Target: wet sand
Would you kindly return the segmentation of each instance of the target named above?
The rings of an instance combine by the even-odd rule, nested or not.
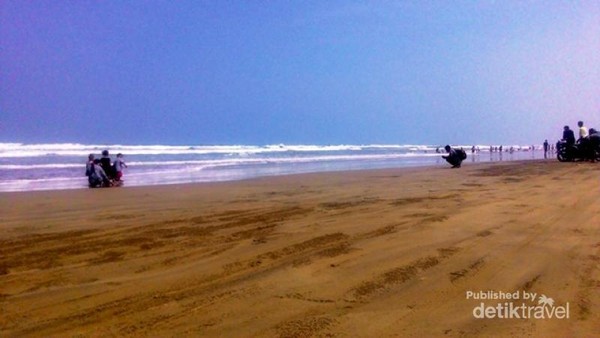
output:
[[[302,337],[313,336],[495,336],[580,337],[600,336],[600,165],[588,163],[559,163],[551,160],[467,165],[456,171],[445,166],[283,176],[224,183],[0,194],[0,336],[218,336],[235,337],[266,336]],[[472,312],[478,304],[494,305],[501,301],[466,299],[466,292],[490,291],[532,293],[553,298],[555,306],[569,305],[569,319],[476,319]]]

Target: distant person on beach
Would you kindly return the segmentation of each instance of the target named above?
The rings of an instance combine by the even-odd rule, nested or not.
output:
[[[569,126],[564,126],[562,141],[563,140],[568,144],[566,145],[571,145],[575,144],[575,138],[573,130],[570,129]]]
[[[110,179],[114,178],[114,174],[108,150],[103,150],[102,153],[102,157],[100,161],[102,168],[106,174],[109,178]]]
[[[466,153],[464,150],[460,149],[454,149],[449,145],[445,145],[445,149],[448,154],[449,155],[443,155],[442,158],[446,159],[447,162],[452,165],[452,168],[460,168],[463,160],[466,159]]]
[[[127,166],[123,160],[123,154],[119,153],[118,152],[116,159],[113,164],[113,168],[115,175],[115,181],[121,181],[121,179],[123,175],[123,168],[127,168]]]
[[[549,149],[549,144],[547,139],[546,139],[543,144],[544,156],[545,160],[547,157],[547,156]]]

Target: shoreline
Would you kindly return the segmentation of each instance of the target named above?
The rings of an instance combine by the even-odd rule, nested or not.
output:
[[[121,187],[114,188],[135,189],[140,189],[166,187],[178,187],[195,186],[200,187],[204,186],[228,184],[230,183],[234,184],[240,182],[245,182],[257,180],[269,180],[279,178],[293,178],[297,176],[329,175],[342,174],[350,174],[359,172],[380,171],[406,171],[424,169],[432,169],[440,166],[439,165],[420,165],[403,167],[387,168],[359,169],[338,170],[295,173],[274,174],[272,175],[252,177],[237,179],[217,181],[194,182],[157,184],[128,186],[126,184]],[[96,188],[92,189],[87,187],[75,188],[55,189],[35,190],[13,191],[0,191],[0,195],[5,194],[16,194],[41,193],[62,192],[86,190],[112,190],[112,188]],[[487,163],[477,163],[474,165],[484,164],[488,164]],[[537,160],[525,160],[528,161],[539,161]]]
[[[235,181],[135,187],[116,189],[4,192],[0,201],[0,305],[4,314],[0,321],[0,335],[109,335],[154,336],[174,335],[235,336],[443,336],[487,335],[588,336],[600,335],[600,296],[598,292],[600,249],[600,196],[596,193],[600,166],[590,163],[560,163],[550,159],[468,164],[459,169],[436,166],[311,173],[263,177]],[[504,293],[519,291],[550,297],[557,307],[570,303],[570,319],[508,320],[474,318],[473,311],[483,300],[466,299],[467,294],[490,290]],[[520,299],[529,306],[538,303]]]
[[[157,186],[175,186],[193,184],[206,184],[232,182],[240,182],[255,179],[301,175],[337,173],[341,173],[376,170],[401,170],[415,168],[427,169],[448,166],[444,160],[434,164],[413,164],[401,166],[394,166],[379,168],[334,169],[293,173],[269,174],[238,178],[226,179],[211,181],[197,181],[170,183],[154,183],[143,185],[138,184],[127,186],[127,176],[125,176],[125,184],[122,188],[156,187]],[[551,161],[555,158],[541,159],[536,158],[530,159],[513,159],[489,161],[471,161],[469,156],[463,163],[469,166],[487,164],[518,163],[524,163],[532,161]],[[23,192],[48,191],[63,191],[84,190],[89,189],[86,184],[86,179],[78,177],[72,180],[80,180],[83,186],[77,187],[41,188],[29,190],[16,190],[4,191],[0,190],[0,194]]]

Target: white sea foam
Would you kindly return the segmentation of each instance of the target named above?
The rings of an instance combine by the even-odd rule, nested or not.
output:
[[[206,154],[248,154],[294,152],[327,152],[358,151],[370,149],[384,150],[382,149],[412,151],[429,151],[436,148],[432,146],[422,145],[286,145],[282,144],[261,146],[237,145],[189,145],[179,146],[157,145],[87,145],[74,143],[42,144],[0,143],[0,158],[55,156],[86,156],[91,153],[98,154],[104,149],[108,149],[112,154],[121,153],[129,155],[172,155],[195,154],[199,155]]]
[[[85,163],[81,164],[65,163],[52,163],[50,164],[16,164],[0,165],[0,170],[19,170],[42,169],[56,169],[75,168],[79,168],[86,165]]]
[[[377,144],[357,145],[290,145],[280,144],[260,146],[248,145],[181,145],[177,146],[163,145],[119,145],[93,144],[89,145],[73,143],[33,144],[11,143],[0,143],[0,158],[38,157],[49,156],[63,156],[84,157],[90,154],[100,154],[102,150],[107,149],[113,154],[122,153],[129,155],[197,155],[226,154],[242,156],[264,153],[303,152],[346,152],[370,150],[378,151],[423,152],[428,152],[443,148],[443,146],[404,144],[400,145]],[[528,150],[531,145],[503,145],[504,150],[512,147],[516,150]],[[483,151],[489,151],[490,145],[475,145]],[[472,145],[454,145],[466,149],[471,149]],[[540,149],[539,145],[535,146]],[[496,147],[500,145],[492,145]]]
[[[377,160],[383,160],[414,157],[424,157],[437,156],[440,154],[430,153],[402,153],[398,154],[373,154],[351,155],[330,155],[314,156],[292,157],[269,157],[247,158],[203,160],[154,161],[141,161],[127,162],[127,166],[138,167],[143,167],[150,166],[154,167],[169,166],[203,166],[208,167],[229,166],[280,163],[301,163],[331,161],[354,161]],[[38,164],[10,164],[0,165],[0,170],[23,170],[56,169],[80,168],[86,165],[82,163],[60,163]]]
[[[18,191],[81,188],[87,185],[83,170],[88,153],[99,154],[104,149],[108,149],[113,157],[118,152],[124,153],[129,167],[125,173],[127,186],[197,182],[212,182],[245,178],[296,173],[432,165],[444,163],[436,149],[443,150],[442,146],[408,144],[400,145],[373,144],[367,145],[293,145],[277,144],[261,146],[233,145],[192,146],[144,145],[89,145],[73,143],[49,144],[0,143],[0,191]],[[468,151],[470,161],[486,161],[534,158],[534,152],[518,152],[522,147],[513,145],[517,153],[502,157],[496,153],[484,156],[470,154],[470,146],[461,146]],[[483,152],[489,151],[489,146],[478,145]],[[512,146],[504,145],[505,151]]]

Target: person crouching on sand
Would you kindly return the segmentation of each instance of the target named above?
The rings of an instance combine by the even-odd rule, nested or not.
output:
[[[102,168],[100,164],[100,159],[95,159],[93,154],[89,154],[88,161],[86,165],[86,176],[88,176],[88,182],[90,188],[102,187],[106,187],[110,186],[110,181]]]
[[[446,144],[445,149],[448,154],[449,155],[443,155],[442,158],[446,159],[447,162],[452,165],[452,168],[460,168],[461,166],[462,161],[466,158],[466,153],[461,149],[455,149],[451,148],[448,144],[447,146]]]

